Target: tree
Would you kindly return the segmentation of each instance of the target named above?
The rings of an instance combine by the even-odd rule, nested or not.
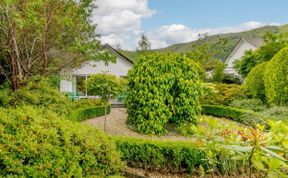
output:
[[[139,47],[138,48],[139,51],[144,52],[150,50],[151,46],[151,44],[148,39],[145,35],[146,34],[142,34],[140,41],[138,43]]]
[[[276,34],[268,33],[263,37],[264,39],[265,45],[262,46],[258,49],[254,51],[251,50],[247,51],[241,59],[236,61],[234,65],[235,68],[242,77],[245,78],[249,73],[256,65],[261,63],[263,62],[270,61],[276,53],[277,53],[288,44],[288,35],[286,34]]]
[[[95,26],[91,24],[90,19],[91,12],[94,7],[92,0],[81,0],[77,1],[71,0],[32,0],[28,1],[10,0],[2,0],[0,3],[0,72],[11,85],[14,90],[18,89],[22,81],[32,76],[36,75],[47,76],[58,72],[63,69],[69,69],[80,65],[83,61],[100,59],[99,55],[104,60],[109,60],[112,55],[100,49],[100,44],[95,35]]]
[[[264,76],[265,92],[267,100],[270,105],[273,105],[288,106],[288,54],[288,47],[287,47],[285,48],[284,48],[275,55],[272,60],[268,62]]]
[[[168,122],[175,122],[179,127],[183,124],[197,124],[196,118],[201,112],[201,107],[199,102],[199,98],[202,93],[202,88],[198,72],[199,66],[194,65],[191,60],[183,55],[171,54],[161,54],[155,53],[147,55],[140,56],[135,64],[133,69],[129,71],[128,78],[128,96],[126,100],[128,116],[128,123],[135,126],[138,131],[143,133],[160,135],[166,133],[165,124]]]
[[[213,82],[221,83],[223,81],[225,74],[224,70],[226,66],[226,64],[221,61],[219,61],[216,65],[212,75],[212,78],[211,78]]]
[[[87,87],[87,92],[92,95],[96,96],[100,96],[102,100],[106,101],[107,102],[110,98],[114,98],[122,92],[123,92],[124,86],[124,80],[114,75],[108,74],[97,74],[90,76],[86,81],[85,83]]]

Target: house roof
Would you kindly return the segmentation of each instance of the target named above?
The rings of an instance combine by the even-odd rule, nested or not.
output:
[[[256,48],[257,48],[261,47],[264,43],[262,39],[260,38],[254,38],[248,39],[244,38],[240,38],[236,45],[235,46],[232,51],[225,60],[226,61],[230,58],[233,53],[238,49],[241,43],[246,42],[250,44]]]
[[[106,43],[104,46],[109,49],[113,52],[125,59],[129,62],[133,64],[134,62],[128,58],[120,52],[108,44]]]

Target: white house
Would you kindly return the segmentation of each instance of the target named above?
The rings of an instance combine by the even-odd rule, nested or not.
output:
[[[105,62],[101,61],[95,62],[97,61],[89,61],[85,63],[82,64],[82,66],[71,71],[65,78],[60,81],[60,91],[63,92],[71,92],[75,93],[75,92],[79,93],[81,97],[86,97],[89,95],[87,92],[86,88],[83,88],[83,84],[86,79],[91,75],[95,74],[102,73],[112,74],[120,77],[124,77],[127,76],[128,71],[133,67],[133,62],[118,51],[109,45],[107,45],[109,44],[105,45],[109,50],[117,56],[116,63],[111,63],[111,62],[106,65]]]
[[[237,60],[241,59],[243,56],[245,52],[245,51],[250,50],[255,50],[259,48],[263,43],[263,41],[262,40],[257,38],[249,40],[242,38],[241,38],[231,53],[227,58],[225,61],[225,62],[227,65],[225,69],[225,73],[232,74],[238,75],[236,74],[238,74],[236,70],[233,67],[233,63]]]

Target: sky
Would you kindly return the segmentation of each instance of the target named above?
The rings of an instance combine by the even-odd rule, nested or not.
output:
[[[96,32],[100,34],[100,39],[102,43],[108,43],[114,47],[120,45],[122,49],[131,50],[135,50],[142,33],[146,35],[151,43],[152,49],[164,48],[173,44],[188,42],[197,40],[199,34],[209,33],[208,35],[245,31],[256,28],[268,25],[282,25],[288,23],[288,0],[96,0],[95,2],[98,7],[93,11],[93,22],[97,24]]]

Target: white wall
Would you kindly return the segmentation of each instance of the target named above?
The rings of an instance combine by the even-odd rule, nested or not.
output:
[[[85,63],[80,67],[76,69],[74,69],[71,73],[70,80],[66,79],[61,80],[60,83],[60,91],[63,92],[75,92],[76,88],[75,81],[75,77],[72,76],[87,76],[99,73],[106,73],[115,75],[121,77],[127,76],[128,72],[133,66],[133,64],[127,60],[120,56],[118,56],[116,60],[116,63],[110,63],[106,66],[104,62],[100,61],[99,62],[91,61]]]
[[[245,52],[245,51],[250,50],[256,50],[257,48],[251,44],[243,40],[236,46],[236,47],[230,55],[225,62],[227,65],[227,66],[225,70],[226,73],[235,74],[237,74],[236,70],[233,67],[233,65],[234,61],[238,60],[242,58]]]

